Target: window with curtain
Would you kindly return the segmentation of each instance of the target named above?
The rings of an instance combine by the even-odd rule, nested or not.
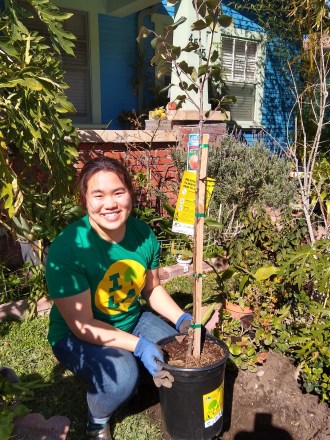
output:
[[[90,72],[89,37],[88,12],[64,9],[74,15],[64,22],[63,26],[65,30],[70,32],[76,37],[74,50],[75,56],[70,56],[64,53],[61,54],[62,64],[64,75],[64,81],[68,84],[69,88],[64,91],[66,95],[76,108],[76,113],[69,115],[75,123],[87,123],[92,122],[91,109],[91,100],[90,93],[91,89]],[[39,34],[47,37],[47,26],[41,22],[37,16],[33,18],[25,18],[23,21],[27,28],[30,30],[38,31]],[[20,2],[25,9],[33,12],[29,4],[22,0]]]
[[[255,118],[257,67],[257,54],[258,44],[257,42],[236,38],[222,37],[222,62],[225,73],[227,93],[236,97],[236,103],[231,106],[231,118],[238,121],[253,121]]]

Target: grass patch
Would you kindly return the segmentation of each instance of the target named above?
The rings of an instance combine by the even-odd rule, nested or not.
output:
[[[172,297],[182,309],[192,309],[193,293],[193,276],[180,276],[166,282],[164,285],[165,289],[170,293]],[[203,300],[205,301],[210,298],[218,292],[218,287],[216,281],[216,277],[213,272],[205,275],[203,279]]]
[[[66,440],[80,440],[84,438],[87,415],[86,392],[85,384],[60,366],[53,354],[46,337],[48,330],[48,315],[38,317],[32,320],[10,321],[0,323],[0,366],[7,366],[13,369],[23,382],[37,380],[42,384],[47,384],[47,388],[42,388],[36,391],[34,400],[26,403],[31,412],[39,412],[47,419],[55,415],[62,415],[67,417],[71,420],[70,431]],[[146,413],[131,414],[129,402],[118,410],[113,418],[111,426],[114,439],[135,440],[160,440],[162,436],[160,426],[151,420]],[[193,282],[192,277],[178,277],[167,282],[164,286],[182,308],[191,307]],[[203,281],[204,292],[206,296],[214,292],[216,286],[213,275],[209,274]]]
[[[46,338],[48,327],[48,316],[41,316],[32,320],[13,321],[0,323],[0,335],[1,339],[0,350],[0,366],[7,366],[13,369],[23,382],[37,380],[48,387],[35,391],[34,401],[26,402],[26,406],[33,412],[39,412],[47,419],[55,415],[67,416],[71,420],[70,431],[66,440],[82,440],[85,436],[85,429],[87,417],[86,391],[85,384],[68,371],[63,370],[54,356]],[[131,415],[129,411],[129,403],[115,413],[111,427],[115,439],[136,440],[161,440],[161,436],[159,426],[152,424],[147,415],[142,413]]]

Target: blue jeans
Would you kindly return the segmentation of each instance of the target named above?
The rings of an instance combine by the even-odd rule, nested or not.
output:
[[[95,345],[81,340],[71,334],[53,346],[53,351],[60,364],[88,384],[87,393],[87,401],[89,412],[89,421],[93,423],[102,424],[107,422],[114,411],[122,404],[132,397],[139,381],[139,366],[141,365],[132,353],[123,349]],[[177,333],[175,329],[166,323],[162,319],[150,312],[143,312],[132,333],[137,336],[141,334],[152,342],[157,342],[163,338]]]

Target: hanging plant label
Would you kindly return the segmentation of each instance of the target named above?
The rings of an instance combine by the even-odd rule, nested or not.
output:
[[[196,172],[190,171],[185,171],[183,177],[180,188],[179,194],[176,205],[172,227],[172,231],[192,236],[194,233],[195,205]],[[206,197],[206,210],[215,185],[215,179],[207,178]]]
[[[190,171],[196,172],[197,168],[198,168],[199,154],[199,135],[197,134],[189,134],[188,146],[187,163],[187,170]]]

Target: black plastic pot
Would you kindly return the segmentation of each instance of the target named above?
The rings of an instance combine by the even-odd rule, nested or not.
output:
[[[209,335],[205,336],[221,347],[224,351],[224,357],[214,364],[204,367],[191,369],[172,366],[165,364],[164,369],[168,370],[174,377],[174,382],[172,388],[160,387],[159,391],[162,416],[165,429],[170,436],[172,440],[210,440],[221,433],[223,422],[224,390],[224,376],[226,363],[229,356],[229,350],[225,343]],[[174,339],[174,335],[158,342],[159,345],[164,345]]]

